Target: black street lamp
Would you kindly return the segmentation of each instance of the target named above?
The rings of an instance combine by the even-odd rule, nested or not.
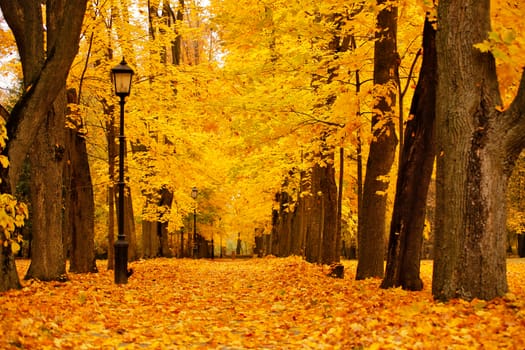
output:
[[[198,251],[197,240],[196,221],[196,205],[195,203],[194,210],[194,216],[193,235],[193,258],[197,258]],[[198,191],[197,187],[193,187],[192,189],[191,196],[194,200],[195,202],[198,192]]]
[[[125,187],[124,176],[124,153],[125,147],[124,124],[124,113],[125,97],[129,96],[131,87],[132,77],[134,73],[132,69],[127,64],[123,58],[120,64],[111,69],[111,74],[114,85],[115,94],[120,97],[120,120],[119,143],[119,156],[118,207],[118,236],[114,246],[115,257],[114,276],[116,284],[123,284],[127,283],[129,273],[127,269],[128,257],[128,250],[129,244],[126,240],[124,229],[124,191]]]

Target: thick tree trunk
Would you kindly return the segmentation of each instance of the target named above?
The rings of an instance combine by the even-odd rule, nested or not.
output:
[[[299,175],[299,193],[294,211],[293,228],[296,238],[294,242],[293,254],[300,256],[305,257],[306,247],[307,228],[306,217],[306,206],[307,202],[305,198],[300,194],[304,193],[305,189],[304,178],[305,180],[305,172],[300,170]]]
[[[272,212],[272,227],[270,235],[268,244],[269,244],[268,254],[273,254],[271,255],[279,256],[279,241],[278,224],[280,219],[279,218],[279,212],[277,209],[273,209]]]
[[[160,241],[160,256],[165,257],[173,257],[173,253],[170,249],[169,243],[168,226],[168,222],[159,222],[158,225],[158,234]]]
[[[401,286],[405,289],[414,290],[421,290],[423,285],[419,275],[420,267],[420,259],[426,213],[426,200],[434,164],[435,154],[434,128],[437,78],[437,66],[435,44],[435,30],[427,19],[425,23],[423,34],[423,60],[418,83],[415,90],[410,112],[410,118],[407,122],[405,133],[405,142],[402,148],[398,178],[389,238],[386,274],[380,287],[385,288]]]
[[[70,262],[70,272],[80,273],[97,272],[95,257],[94,235],[94,197],[87,151],[85,135],[81,131],[83,127],[81,117],[77,115],[70,115],[70,123],[76,125],[75,129],[66,128],[67,161],[65,165],[65,206],[64,221],[65,237],[69,237],[68,243]],[[77,103],[76,90],[69,90],[68,95],[68,103]]]
[[[275,231],[279,238],[278,242],[279,242],[279,256],[284,257],[290,255],[291,251],[291,222],[293,213],[289,213],[289,206],[291,203],[291,198],[285,190],[284,190],[275,195],[279,206],[278,217]]]
[[[384,273],[387,197],[387,192],[389,185],[389,177],[394,160],[397,141],[394,119],[394,110],[398,64],[399,58],[396,45],[397,29],[397,7],[390,5],[381,10],[377,18],[377,39],[375,43],[374,70],[374,84],[382,86],[374,104],[374,110],[380,111],[372,116],[372,129],[373,139],[371,143],[364,182],[362,210],[359,221],[358,240],[358,263],[356,279],[362,279],[370,277],[383,277]],[[378,4],[383,5],[388,1],[378,0]]]
[[[157,256],[159,252],[159,240],[157,236],[157,222],[142,220],[142,247],[143,251],[142,254],[143,258],[152,258]]]
[[[318,174],[313,174],[318,171],[318,167],[314,167],[309,171],[309,175],[306,176],[303,182],[304,190],[307,194],[303,196],[302,200],[304,201],[304,215],[305,241],[305,259],[309,262],[315,262],[319,261],[320,239],[319,235],[320,229],[320,220],[318,210],[320,208],[321,204],[317,194],[314,189],[319,186],[314,186],[313,182],[318,178]]]
[[[142,237],[143,257],[150,258],[159,256],[166,257],[172,257],[173,255],[172,251],[170,250],[168,238],[168,222],[167,220],[173,199],[173,193],[167,186],[163,186],[159,191],[158,195],[159,195],[158,201],[149,204],[157,206],[157,215],[159,215],[158,219],[154,221],[143,220],[142,225]],[[154,199],[150,199],[151,202]]]
[[[514,163],[525,143],[524,133],[525,83],[523,76],[516,98],[507,111],[499,112],[497,107],[502,105],[498,87],[494,57],[489,53],[482,53],[473,46],[484,41],[490,31],[490,0],[440,0],[438,9],[439,27],[436,38],[438,57],[438,78],[436,126],[437,156],[437,185],[434,269],[432,291],[435,298],[445,300],[457,297],[468,299],[476,298],[489,299],[502,295],[507,292],[506,269],[506,186]]]
[[[168,222],[167,218],[170,211],[173,199],[173,193],[167,186],[163,186],[160,191],[160,197],[159,206],[162,210],[161,217],[158,222],[158,233],[160,248],[160,255],[164,257],[172,257],[173,253],[170,249],[169,245],[168,228]]]
[[[332,264],[340,261],[340,252],[337,250],[339,245],[337,228],[338,222],[338,192],[335,178],[334,155],[334,150],[332,147],[329,153],[325,157],[325,165],[321,168],[322,172],[322,176],[320,182],[324,212],[323,213],[323,228],[322,255],[321,262],[324,264]]]
[[[46,23],[44,27],[41,3],[32,1],[0,0],[0,7],[4,17],[14,35],[21,60],[24,82],[25,92],[15,106],[7,122],[8,139],[6,148],[1,153],[8,155],[10,163],[9,168],[0,170],[0,176],[2,180],[0,187],[1,193],[9,193],[15,188],[28,152],[41,128],[48,118],[48,114],[54,102],[64,86],[70,66],[78,50],[78,44],[87,0],[61,2],[57,1],[48,1],[46,7]],[[12,277],[16,272],[8,251],[2,247],[0,257],[3,283],[0,287],[4,289],[16,288],[20,285]],[[46,56],[46,52],[53,55]]]
[[[21,286],[15,263],[15,258],[11,250],[11,247],[4,247],[3,244],[0,248],[0,259],[1,264],[0,279],[0,293],[12,289],[17,289],[21,288]]]
[[[305,187],[310,189],[310,195],[305,196],[301,199],[305,201],[304,214],[306,222],[306,252],[305,256],[307,261],[317,263],[330,264],[338,261],[337,246],[337,228],[336,224],[337,216],[337,187],[335,183],[334,152],[325,151],[323,155],[317,155],[322,158],[323,164],[316,162],[311,171],[311,175],[309,181]]]
[[[94,198],[85,140],[84,135],[79,134],[78,130],[66,130],[70,139],[68,143],[70,147],[70,158],[71,176],[69,186],[69,207],[65,207],[69,214],[69,224],[64,228],[68,231],[64,232],[71,237],[70,264],[70,272],[80,273],[95,272],[97,271],[95,259],[94,232]]]
[[[291,237],[292,237],[291,241],[290,252],[291,255],[302,256],[302,250],[301,227],[301,222],[299,216],[299,202],[295,202],[294,209],[292,213],[290,213],[291,217],[290,222]]]
[[[288,256],[292,254],[291,249],[293,237],[292,234],[292,228],[293,212],[289,210],[292,203],[292,198],[287,195],[287,201],[288,205],[282,215],[282,231],[283,235],[282,244],[282,256]]]
[[[0,0],[0,7],[5,18],[15,37],[22,64],[25,92],[12,111],[7,126],[9,139],[6,151],[9,155],[10,165],[2,177],[10,181],[2,181],[3,192],[10,191],[6,187],[15,188],[26,156],[41,126],[47,118],[47,114],[65,81],[71,64],[78,51],[78,44],[87,0],[61,2],[57,1],[49,1],[46,10],[46,23],[44,27],[41,3],[29,1]],[[46,52],[54,54],[46,57]],[[47,36],[45,41],[44,34],[45,28]]]
[[[63,175],[65,151],[65,116],[66,102],[65,89],[63,88],[61,93],[57,98],[52,109],[48,114],[48,119],[40,129],[34,142],[32,151],[29,156],[31,165],[31,201],[33,217],[32,234],[32,247],[31,264],[26,275],[26,279],[35,278],[41,280],[65,280],[65,270],[66,262],[64,253],[63,234]]]

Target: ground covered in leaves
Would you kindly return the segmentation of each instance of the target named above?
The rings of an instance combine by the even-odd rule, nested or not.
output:
[[[379,290],[380,280],[354,281],[355,262],[345,262],[345,279],[327,278],[327,267],[313,265],[294,257],[282,259],[274,258],[225,260],[155,259],[130,263],[134,271],[127,285],[113,285],[113,272],[106,271],[104,262],[98,262],[100,273],[80,275],[71,274],[67,283],[54,282],[24,281],[22,290],[0,293],[0,349],[272,349],[447,349],[498,348],[525,349],[525,260],[512,259],[508,262],[510,293],[503,298],[488,302],[477,300],[469,302],[455,300],[445,304],[433,301],[430,292],[431,263],[424,261],[422,269],[425,287],[423,292],[407,292],[399,289]],[[23,260],[18,265],[21,275],[28,266]]]

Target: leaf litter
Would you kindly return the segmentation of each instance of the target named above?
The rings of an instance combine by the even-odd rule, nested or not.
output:
[[[444,304],[433,300],[430,291],[431,261],[422,262],[422,277],[426,285],[422,292],[409,292],[396,288],[382,291],[379,278],[355,281],[356,261],[345,261],[345,279],[327,277],[328,267],[308,263],[297,257],[284,258],[195,260],[160,258],[129,263],[135,271],[126,285],[114,285],[112,271],[106,271],[104,262],[99,262],[99,274],[70,274],[68,282],[23,281],[23,289],[0,293],[0,348],[5,349],[257,349],[469,349],[476,348],[525,349],[523,334],[525,327],[525,261],[517,259],[509,259],[508,276],[511,293],[491,301],[474,300],[469,302],[457,299]],[[29,263],[17,261],[21,276]]]

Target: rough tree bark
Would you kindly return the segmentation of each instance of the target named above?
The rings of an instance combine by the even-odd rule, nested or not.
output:
[[[313,184],[318,177],[312,173],[319,171],[319,167],[314,167],[310,169],[303,182],[305,194],[302,199],[304,202],[304,219],[305,239],[305,254],[304,254],[306,261],[313,262],[320,261],[319,253],[320,249],[319,247],[321,243],[319,235],[321,225],[320,222],[320,216],[317,212],[317,208],[320,208],[321,202],[313,189],[320,187]]]
[[[124,232],[127,240],[129,244],[128,251],[128,261],[134,261],[138,259],[137,248],[137,244],[135,222],[135,217],[133,207],[133,203],[131,194],[131,190],[130,185],[126,183],[125,187],[124,210],[124,216],[125,214],[124,223]],[[126,168],[126,173],[128,173]],[[117,200],[117,198],[114,199]]]
[[[306,232],[306,249],[305,256],[307,261],[317,263],[330,264],[338,261],[339,254],[336,251],[337,242],[336,244],[337,230],[336,224],[337,212],[337,189],[335,181],[334,154],[331,147],[330,150],[326,149],[320,154],[315,155],[320,158],[312,168],[308,186],[310,194],[301,199],[305,201],[305,209],[304,213],[306,222],[305,226]]]
[[[338,210],[338,192],[335,178],[334,155],[334,148],[331,147],[325,159],[325,164],[322,168],[323,175],[320,180],[320,189],[322,193],[323,209],[323,231],[322,252],[321,263],[326,264],[332,264],[340,261],[340,253],[338,250],[338,234],[337,230]]]
[[[502,295],[507,292],[506,268],[506,186],[515,162],[525,144],[525,75],[522,76],[517,95],[507,110],[503,111],[497,107],[502,105],[498,84],[494,57],[489,53],[481,53],[474,45],[483,41],[491,30],[490,21],[490,0],[440,0],[438,7],[439,28],[436,38],[436,45],[438,56],[438,79],[436,121],[436,143],[437,167],[436,190],[435,254],[432,293],[436,299],[445,300],[457,297],[469,300],[474,298],[489,299]]]
[[[284,189],[279,192],[275,196],[278,207],[278,213],[276,225],[274,232],[278,236],[279,248],[279,256],[283,257],[291,254],[291,221],[293,216],[293,212],[289,212],[289,207],[292,202],[292,198],[285,189]]]
[[[16,186],[22,166],[27,154],[42,126],[47,119],[53,104],[58,95],[63,89],[70,66],[78,50],[78,45],[82,23],[86,7],[87,0],[69,1],[63,0],[47,1],[45,9],[46,26],[44,26],[41,2],[35,1],[9,0],[0,0],[0,7],[5,19],[13,33],[16,41],[22,65],[24,85],[24,93],[13,109],[7,122],[8,141],[7,146],[3,153],[7,155],[10,161],[10,167],[2,170],[1,175],[2,180],[1,193],[10,193]],[[9,264],[10,258],[2,249],[0,259],[2,274],[10,274],[15,264]],[[7,283],[1,289],[15,288],[19,285]]]
[[[65,209],[68,214],[64,213],[64,234],[68,239],[68,243],[70,262],[69,272],[80,273],[97,272],[95,257],[94,234],[94,196],[85,138],[84,127],[81,116],[68,112],[69,123],[75,127],[66,128],[66,158],[64,174],[65,202]],[[69,89],[67,95],[68,103],[77,104],[78,100],[75,89]]]
[[[7,125],[9,139],[6,151],[10,160],[10,166],[3,176],[9,179],[10,188],[15,188],[23,163],[40,127],[44,122],[55,98],[64,84],[72,62],[78,50],[78,46],[87,0],[68,1],[64,0],[48,1],[46,9],[47,27],[43,24],[41,3],[37,1],[11,0],[0,0],[0,8],[16,40],[22,66],[25,91],[11,112]],[[44,38],[44,29],[47,29],[47,42]],[[8,190],[3,184],[3,191]]]
[[[157,256],[159,251],[159,241],[157,235],[157,221],[142,220],[142,258],[153,258]]]
[[[159,217],[156,221],[142,220],[142,235],[143,257],[150,258],[159,256],[164,257],[172,257],[173,254],[169,247],[168,234],[168,223],[167,219],[173,200],[173,192],[166,186],[162,186],[157,196],[149,197],[150,201],[154,199],[158,202],[150,204],[158,206],[158,213]]]
[[[437,67],[435,43],[435,30],[432,23],[426,18],[423,33],[423,59],[418,82],[414,94],[410,111],[410,116],[405,129],[404,145],[401,152],[400,163],[389,238],[386,272],[381,288],[387,288],[401,286],[405,289],[412,290],[421,290],[423,285],[419,275],[420,269],[420,259],[426,212],[426,200],[434,164],[435,154],[434,128],[437,78]]]
[[[65,280],[66,264],[63,230],[63,176],[65,152],[65,130],[66,94],[64,85],[61,93],[56,99],[45,123],[41,126],[29,155],[30,167],[30,185],[32,217],[31,263],[25,277],[26,279],[35,278],[41,280]]]
[[[373,139],[370,145],[363,190],[362,212],[360,216],[358,234],[358,264],[356,276],[358,280],[370,277],[383,277],[384,271],[387,195],[389,184],[389,176],[394,160],[397,141],[394,119],[394,109],[399,59],[396,42],[397,32],[397,7],[390,5],[382,9],[377,16],[377,25],[374,60],[374,83],[377,87],[377,94],[374,106],[375,113],[372,117],[372,129]],[[378,0],[377,5],[385,5],[388,1]]]

